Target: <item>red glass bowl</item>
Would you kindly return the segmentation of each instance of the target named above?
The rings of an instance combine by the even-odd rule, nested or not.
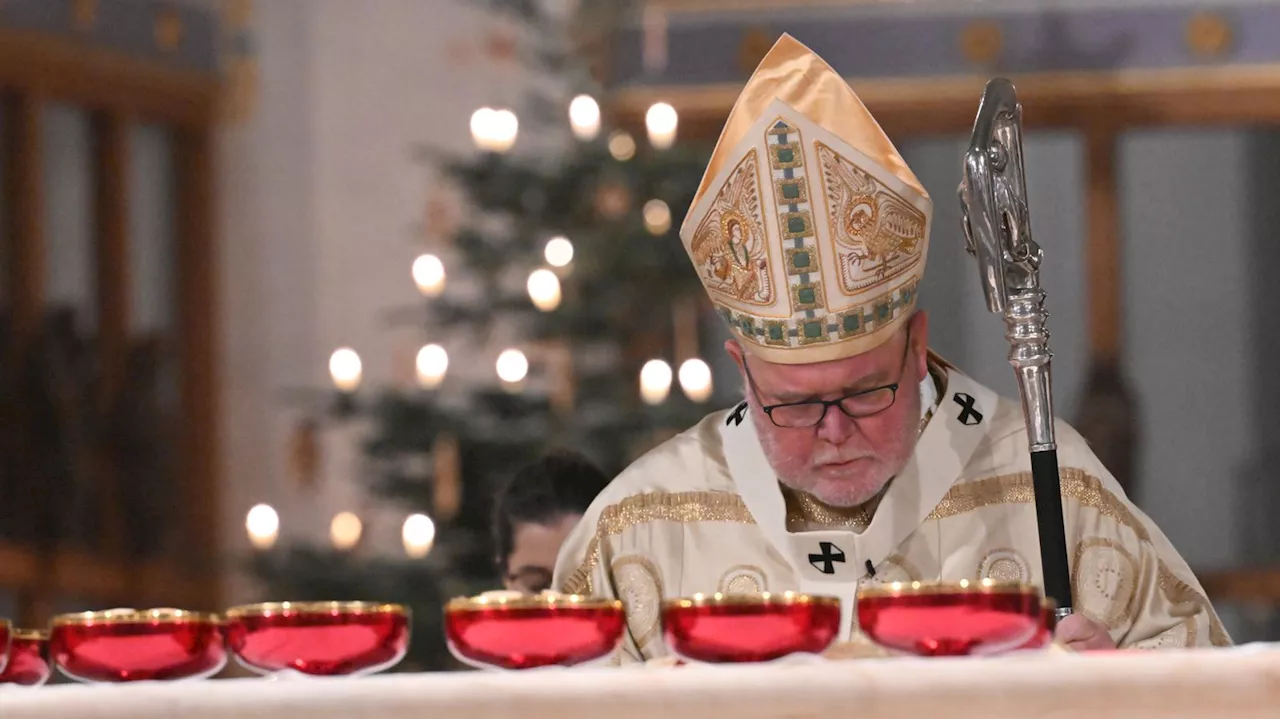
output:
[[[0,671],[5,670],[9,656],[11,640],[14,633],[9,620],[5,619],[0,619]]]
[[[167,608],[142,611],[123,609],[60,615],[54,619],[49,641],[49,652],[54,665],[67,676],[82,682],[123,682],[145,680],[167,680],[204,678],[215,674],[225,666],[226,660],[222,623],[217,616]]]
[[[783,594],[703,595],[665,601],[662,608],[662,623],[665,642],[671,651],[686,660],[706,663],[765,662],[796,653],[820,654],[830,646],[838,634],[840,623],[840,604],[838,598],[788,592]]]
[[[52,673],[52,667],[46,657],[49,637],[48,632],[19,630],[12,633],[9,662],[0,675],[0,684],[12,684],[24,686],[40,686],[48,680]]]
[[[453,599],[445,607],[445,629],[448,648],[458,660],[473,667],[516,670],[550,666],[573,666],[606,659],[616,650],[625,629],[625,617],[622,604],[619,600],[594,599],[573,595],[544,594],[533,596],[485,596]]]
[[[1041,615],[1041,621],[1038,629],[1032,639],[1020,647],[1021,650],[1034,650],[1043,649],[1052,644],[1057,623],[1056,610],[1056,604],[1052,599],[1042,598]]]
[[[973,582],[964,580],[954,583],[898,583],[860,587],[857,596],[857,611],[860,628],[872,640],[891,650],[925,656],[954,656],[1001,653],[1019,648],[1034,640],[1042,625],[1041,596],[1036,588],[1018,583],[1001,583],[988,580]]]
[[[403,659],[407,651],[410,637],[410,610],[402,605],[367,602],[347,602],[326,601],[264,603],[235,607],[226,611],[228,645],[239,662],[251,670],[263,674],[291,671],[314,676],[334,676],[372,674],[392,667]]]
[[[13,624],[10,624],[8,619],[0,619],[0,672],[4,672],[5,664],[9,664],[9,642],[13,640]]]

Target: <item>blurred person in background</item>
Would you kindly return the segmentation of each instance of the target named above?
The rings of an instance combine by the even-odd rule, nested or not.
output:
[[[496,496],[493,527],[496,550],[496,563],[506,589],[534,594],[550,588],[556,558],[561,546],[592,502],[609,482],[608,476],[583,455],[567,450],[554,450],[519,471]]]

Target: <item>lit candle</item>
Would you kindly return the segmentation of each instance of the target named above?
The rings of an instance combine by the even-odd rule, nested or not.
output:
[[[352,348],[342,347],[332,353],[329,363],[329,370],[333,383],[340,391],[348,393],[355,391],[360,385],[362,378],[362,363],[358,354]]]
[[[496,361],[496,370],[499,377],[505,384],[518,384],[526,377],[529,367],[528,361],[524,353],[517,349],[507,349],[502,352]]]
[[[416,373],[418,382],[423,388],[430,389],[437,387],[443,380],[448,369],[449,359],[446,350],[438,344],[427,344],[420,349],[416,357]]]
[[[553,272],[547,269],[538,269],[530,274],[527,284],[527,290],[533,304],[540,310],[546,312],[557,308],[561,300],[561,290],[559,280]]]
[[[678,116],[676,111],[671,105],[664,102],[654,103],[647,111],[645,120],[650,144],[656,149],[662,150],[671,147],[675,140],[678,123]]]
[[[668,363],[660,359],[654,359],[647,362],[643,367],[640,374],[640,392],[642,400],[649,405],[657,405],[662,403],[668,396],[672,381],[672,369]]]
[[[646,228],[652,235],[659,236],[665,234],[670,230],[672,222],[672,216],[668,205],[659,198],[647,201],[642,212]]]
[[[428,297],[436,297],[444,290],[446,278],[445,267],[439,258],[431,254],[423,254],[416,258],[412,267],[412,275],[415,283],[420,293]]]
[[[493,131],[492,135],[493,151],[501,153],[505,153],[513,147],[516,141],[518,133],[518,119],[513,111],[506,109],[496,110],[493,116]]]
[[[413,514],[406,519],[402,528],[402,541],[406,554],[411,558],[419,559],[424,557],[430,552],[435,538],[436,530],[434,523],[429,517],[423,514]]]
[[[473,141],[480,149],[503,154],[514,146],[518,133],[518,118],[510,109],[496,109],[488,107],[482,107],[474,112],[471,118],[470,127]]]
[[[270,549],[277,540],[279,528],[279,518],[277,512],[268,504],[258,504],[251,508],[246,516],[245,526],[249,540],[256,549],[263,550]]]
[[[608,143],[608,148],[612,157],[620,162],[629,160],[635,155],[636,149],[636,143],[630,134],[622,130],[618,130],[611,133]]]
[[[710,369],[706,362],[697,358],[693,358],[682,363],[679,370],[678,377],[682,389],[685,395],[691,400],[698,403],[706,402],[710,398],[712,391],[712,377]]]
[[[479,148],[485,150],[490,150],[491,139],[494,121],[493,117],[495,110],[489,107],[482,107],[474,111],[470,119],[470,130],[474,144]]]
[[[589,141],[595,138],[599,131],[601,118],[599,105],[593,98],[587,95],[578,95],[571,102],[569,106],[569,117],[573,133],[580,140]]]
[[[566,238],[562,236],[557,236],[549,240],[544,249],[544,256],[546,260],[551,266],[560,268],[568,266],[574,257],[574,248],[571,242]]]
[[[330,537],[334,548],[340,551],[346,551],[352,549],[358,544],[362,534],[362,522],[358,516],[351,512],[344,511],[337,514],[333,517],[330,527]]]

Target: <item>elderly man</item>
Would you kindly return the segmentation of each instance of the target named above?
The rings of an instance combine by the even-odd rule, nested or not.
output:
[[[1026,429],[1019,405],[997,396],[928,350],[928,318],[915,308],[918,283],[925,269],[932,205],[927,193],[854,93],[826,63],[789,36],[782,36],[747,83],[723,131],[681,233],[696,270],[736,337],[725,345],[741,372],[746,401],[731,411],[717,413],[636,461],[597,499],[560,552],[554,585],[563,592],[622,598],[629,626],[622,658],[638,661],[664,656],[658,609],[662,599],[699,594],[797,590],[842,598],[844,640],[855,634],[852,601],[859,582],[992,579],[1042,584]],[[1193,574],[1156,526],[1132,504],[1075,431],[1060,422],[1056,427],[1075,613],[1059,624],[1057,640],[1077,649],[1229,645],[1230,641]]]

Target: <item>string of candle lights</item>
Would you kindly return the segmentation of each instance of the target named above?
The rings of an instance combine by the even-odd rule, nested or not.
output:
[[[506,153],[515,147],[519,131],[518,116],[510,109],[484,106],[474,111],[470,120],[470,130],[474,144],[481,150],[498,153]],[[649,107],[645,116],[646,130],[649,143],[655,150],[665,150],[674,146],[678,130],[678,113],[671,104],[658,102]],[[597,101],[588,95],[578,95],[569,103],[568,114],[572,134],[581,141],[592,141],[598,135],[601,125],[601,112]],[[630,159],[636,151],[635,142],[627,132],[619,130],[611,133],[608,145],[613,158],[623,161]]]
[[[669,398],[673,382],[677,380],[684,395],[693,402],[707,402],[712,394],[712,374],[706,362],[696,357],[685,357],[675,372],[669,362],[657,357],[646,362],[639,373],[639,397],[646,405],[659,406]],[[557,235],[547,240],[542,254],[547,266],[532,270],[525,285],[531,303],[541,312],[554,312],[562,302],[561,279],[569,273],[576,252],[571,239]],[[503,154],[514,149],[519,135],[519,120],[513,109],[487,106],[472,112],[469,129],[475,146],[482,151]],[[654,103],[644,115],[648,145],[659,152],[673,147],[679,126],[677,112],[668,102]],[[329,370],[332,382],[341,396],[350,397],[359,389],[363,378],[363,362],[354,348],[340,347],[330,355]],[[449,369],[449,354],[441,344],[429,343],[421,347],[415,357],[415,380],[424,390],[435,390],[443,384]],[[262,552],[274,546],[280,534],[281,520],[274,507],[258,503],[247,512],[244,525],[251,545]],[[426,299],[441,297],[447,287],[447,272],[443,259],[427,252],[413,259],[411,277],[419,293]],[[584,142],[594,141],[601,129],[601,109],[593,97],[580,93],[568,104],[568,118],[573,137]],[[435,522],[423,513],[407,516],[400,531],[405,554],[414,559],[426,557],[435,540]],[[499,354],[493,368],[502,387],[509,392],[521,392],[530,371],[530,360],[520,348],[508,347]],[[364,523],[358,515],[346,510],[335,515],[330,522],[330,542],[335,549],[348,552],[358,546],[364,534]],[[661,237],[671,230],[673,219],[669,205],[656,197],[645,202],[641,214],[647,232]],[[614,130],[607,138],[607,150],[618,163],[632,160],[638,150],[635,139],[625,130]]]
[[[708,401],[712,392],[711,370],[705,361],[695,357],[685,359],[676,374],[665,360],[653,359],[640,372],[640,397],[646,404],[660,405],[669,395],[672,381],[677,378],[686,397],[698,403]],[[514,116],[499,118],[494,108],[482,107],[473,114],[471,127],[474,144],[481,150],[503,153],[515,147],[518,124]],[[678,113],[669,103],[658,102],[649,107],[644,118],[649,145],[657,150],[669,149],[675,143],[678,127]],[[582,142],[596,139],[601,127],[600,105],[591,96],[582,94],[573,98],[568,107],[568,117],[573,135]],[[559,275],[546,268],[537,268],[528,276],[527,289],[531,301],[541,312],[555,311],[562,299]],[[507,349],[499,358],[497,365],[499,377],[507,388],[518,386],[528,371],[528,360],[519,350]],[[672,228],[672,213],[666,202],[655,198],[646,202],[641,212],[646,229],[655,236],[666,235]],[[559,236],[548,240],[543,253],[547,264],[556,269],[567,269],[573,258],[573,246],[569,239]],[[616,130],[608,138],[608,151],[619,162],[633,158],[637,149],[634,139],[624,130]],[[422,294],[435,297],[443,286],[444,268],[433,263],[420,271],[424,275],[429,271],[434,283]],[[414,275],[416,281],[421,274],[417,263],[432,255],[425,255],[415,262]]]
[[[251,508],[246,515],[245,528],[250,543],[258,551],[270,550],[278,540],[281,526],[278,512],[268,504],[260,503]],[[402,543],[407,556],[418,560],[428,555],[433,545],[436,531],[434,521],[425,514],[415,513],[406,518],[401,529]],[[332,546],[339,551],[350,551],[358,546],[364,534],[364,523],[357,514],[349,511],[338,512],[331,520],[329,533]]]

